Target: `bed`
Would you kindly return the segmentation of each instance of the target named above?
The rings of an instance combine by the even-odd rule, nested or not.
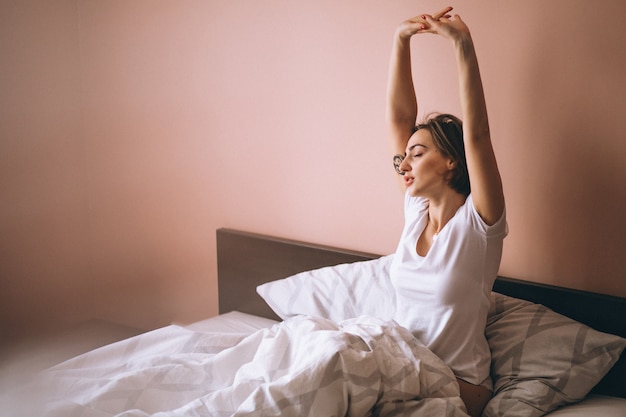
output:
[[[259,285],[306,271],[330,265],[365,262],[378,259],[380,255],[330,247],[303,242],[220,228],[217,232],[218,253],[220,313],[238,311],[276,320],[280,319],[265,300],[259,297],[255,289]],[[494,286],[494,293],[515,298],[500,308],[510,308],[517,317],[511,317],[512,321],[525,319],[530,314],[543,311],[543,306],[577,323],[581,323],[601,332],[626,337],[626,299],[622,298],[499,276]],[[561,403],[572,401],[572,405],[528,404],[521,408],[512,405],[519,401],[528,402],[526,398],[505,400],[497,410],[491,409],[490,415],[546,415],[545,410],[552,410],[549,414],[554,417],[579,416],[626,416],[626,355],[621,348],[619,358],[601,380],[596,383],[582,402],[572,398],[562,399]],[[513,337],[503,332],[492,336],[490,344],[500,343],[513,344]],[[555,351],[556,347],[549,343],[562,343],[565,339],[548,341],[542,340],[537,341],[548,345],[540,353]],[[520,379],[533,379],[533,375],[511,377],[508,386],[499,388],[505,392]],[[517,299],[536,304],[531,306],[519,303]],[[242,264],[240,257],[243,252],[248,260]],[[516,303],[524,305],[521,310],[529,309],[532,311],[519,311]],[[491,311],[492,319],[499,317],[498,312]],[[522,391],[527,388],[533,395],[536,391],[529,387],[522,387]],[[491,321],[494,331],[502,331]],[[539,386],[547,382],[539,377]],[[504,319],[502,326],[510,325]],[[308,279],[310,275],[305,273],[303,278]],[[516,337],[526,338],[525,333]],[[548,394],[549,403],[553,394]],[[576,323],[568,323],[572,328]],[[525,342],[517,340],[518,345]],[[550,375],[553,380],[558,377]]]
[[[219,315],[192,324],[174,324],[95,349],[48,369],[33,382],[0,398],[0,409],[11,410],[11,415],[86,416],[141,416],[311,415],[466,416],[452,372],[411,334],[393,323],[393,296],[385,278],[390,257],[227,229],[217,229]],[[492,351],[492,373],[496,394],[485,410],[485,416],[626,416],[626,299],[498,277],[486,332]]]

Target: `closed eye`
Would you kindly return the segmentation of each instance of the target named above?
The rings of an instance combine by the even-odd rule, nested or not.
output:
[[[421,144],[415,144],[411,146],[410,146],[407,151],[410,152],[415,151],[413,150],[418,150],[418,152],[413,156],[422,156],[423,154],[422,150],[427,149],[427,148],[425,145]]]

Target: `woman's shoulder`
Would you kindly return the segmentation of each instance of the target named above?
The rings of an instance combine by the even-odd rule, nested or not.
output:
[[[476,229],[487,235],[502,234],[506,235],[508,232],[508,228],[506,220],[506,209],[503,213],[500,219],[494,225],[489,225],[482,219],[475,206],[471,192],[467,197],[463,205],[459,211],[463,213],[463,217]]]

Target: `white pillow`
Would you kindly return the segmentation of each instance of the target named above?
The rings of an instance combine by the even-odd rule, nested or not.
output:
[[[257,292],[280,318],[285,319],[299,315],[308,315],[325,318],[336,322],[365,315],[373,316],[382,320],[392,320],[395,312],[395,294],[389,276],[389,268],[394,255],[389,255],[377,259],[338,265],[304,272],[279,280],[266,283],[257,287]]]

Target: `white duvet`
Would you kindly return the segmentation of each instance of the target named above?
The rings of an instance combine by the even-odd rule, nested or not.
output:
[[[86,353],[46,371],[38,383],[38,391],[33,386],[27,394],[42,401],[28,403],[45,410],[27,410],[31,415],[96,417],[105,416],[420,416],[466,416],[456,381],[450,369],[406,330],[393,322],[385,322],[365,316],[336,324],[324,319],[303,316],[294,318],[248,335],[199,332],[177,326],[169,326]]]

